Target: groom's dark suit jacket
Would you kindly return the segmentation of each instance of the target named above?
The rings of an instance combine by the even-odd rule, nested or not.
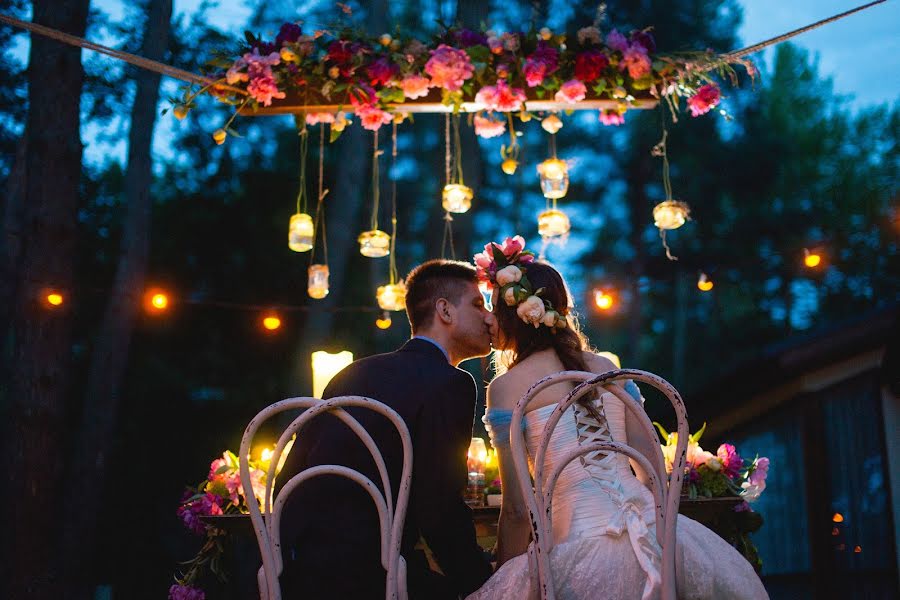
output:
[[[470,508],[462,500],[467,480],[465,456],[471,439],[476,391],[472,376],[450,365],[439,347],[427,340],[413,338],[395,352],[368,357],[355,362],[336,375],[323,394],[324,399],[348,394],[371,397],[395,409],[407,424],[413,443],[413,473],[410,499],[400,554],[407,560],[410,598],[454,598],[474,591],[491,575],[491,568],[476,541]],[[380,561],[378,519],[372,498],[357,484],[340,476],[321,476],[300,485],[290,497],[283,513],[282,537],[284,564],[282,583],[285,598],[384,598],[385,575]],[[368,451],[349,428],[332,415],[322,415],[301,431],[278,479],[282,485],[302,468],[320,464],[339,464],[360,470],[380,488],[380,479]],[[375,440],[384,457],[396,502],[402,465],[402,448],[396,430],[385,417],[366,409],[349,409]],[[446,576],[440,577],[429,570],[423,552],[414,548],[421,535]]]

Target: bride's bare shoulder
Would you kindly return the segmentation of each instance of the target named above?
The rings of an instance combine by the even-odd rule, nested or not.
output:
[[[511,408],[514,403],[515,391],[516,380],[510,376],[512,371],[507,371],[491,380],[488,386],[487,393],[487,406],[494,408]]]
[[[615,370],[619,368],[608,358],[589,351],[584,351],[584,358],[591,372],[596,373],[603,373],[608,371]]]

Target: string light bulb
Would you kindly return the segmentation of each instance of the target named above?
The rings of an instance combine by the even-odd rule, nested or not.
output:
[[[697,286],[700,291],[706,292],[712,290],[714,286],[713,282],[709,279],[705,273],[701,272],[698,279]]]
[[[263,327],[268,331],[273,332],[277,330],[281,327],[282,323],[280,317],[276,314],[272,313],[268,313],[263,317],[262,322]]]
[[[51,309],[55,309],[61,306],[65,300],[63,294],[56,290],[47,290],[42,293],[44,304]]]
[[[392,323],[392,319],[389,312],[385,310],[381,316],[376,319],[375,323],[378,329],[385,330],[391,327]]]
[[[612,294],[603,290],[594,290],[594,301],[596,306],[603,311],[607,311],[613,308],[615,301]]]
[[[144,305],[147,312],[151,314],[161,314],[167,311],[170,306],[170,299],[168,294],[166,291],[158,289],[150,289],[145,295]]]
[[[804,248],[804,265],[808,268],[815,268],[819,266],[822,261],[822,255],[818,252],[814,250],[812,252],[808,249]]]

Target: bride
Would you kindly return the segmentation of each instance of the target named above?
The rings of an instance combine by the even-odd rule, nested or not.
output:
[[[531,385],[549,374],[565,370],[590,371],[598,374],[617,368],[610,360],[591,352],[570,311],[571,299],[561,275],[549,264],[536,262],[519,235],[500,244],[490,244],[475,259],[481,280],[493,287],[493,310],[499,327],[495,347],[501,350],[500,371],[507,369],[489,384],[485,422],[498,456],[503,493],[498,532],[497,557],[498,571],[467,600],[521,599],[529,583],[527,551],[530,533],[526,506],[515,473],[510,447],[509,429],[513,407]],[[550,559],[557,599],[650,599],[660,595],[660,548],[656,540],[654,504],[651,492],[633,473],[626,456],[612,453],[593,463],[574,461],[563,470],[555,489],[552,510],[554,544]],[[749,562],[715,533],[688,517],[677,517],[676,574],[679,599],[755,599],[769,597]],[[544,425],[557,402],[574,386],[562,382],[539,392],[529,405],[523,424],[530,462],[534,456]],[[602,395],[602,408],[612,440],[636,445],[643,438],[629,433],[638,431],[634,418],[612,393]],[[556,426],[546,455],[549,468],[578,442],[576,403]],[[624,389],[640,400],[638,388],[630,381]]]

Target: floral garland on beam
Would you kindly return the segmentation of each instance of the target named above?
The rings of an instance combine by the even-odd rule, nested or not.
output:
[[[584,27],[571,37],[549,31],[502,33],[449,27],[427,43],[405,35],[371,37],[351,28],[305,32],[299,23],[285,23],[271,43],[249,33],[236,58],[220,58],[208,64],[215,83],[201,88],[188,87],[176,103],[175,116],[184,119],[199,94],[206,93],[235,106],[241,114],[268,114],[306,112],[310,122],[332,122],[332,141],[347,123],[343,112],[355,112],[364,128],[374,131],[391,122],[393,111],[410,112],[417,103],[439,104],[453,111],[477,112],[476,129],[484,138],[503,134],[507,120],[492,113],[515,113],[528,121],[528,110],[600,108],[599,120],[607,125],[621,125],[628,109],[653,107],[659,100],[665,100],[675,116],[685,98],[693,116],[704,114],[717,105],[722,97],[713,72],[737,82],[733,64],[743,64],[752,78],[756,71],[747,59],[710,52],[659,53],[650,28],[633,31],[627,36],[614,29],[603,35],[596,26]]]

